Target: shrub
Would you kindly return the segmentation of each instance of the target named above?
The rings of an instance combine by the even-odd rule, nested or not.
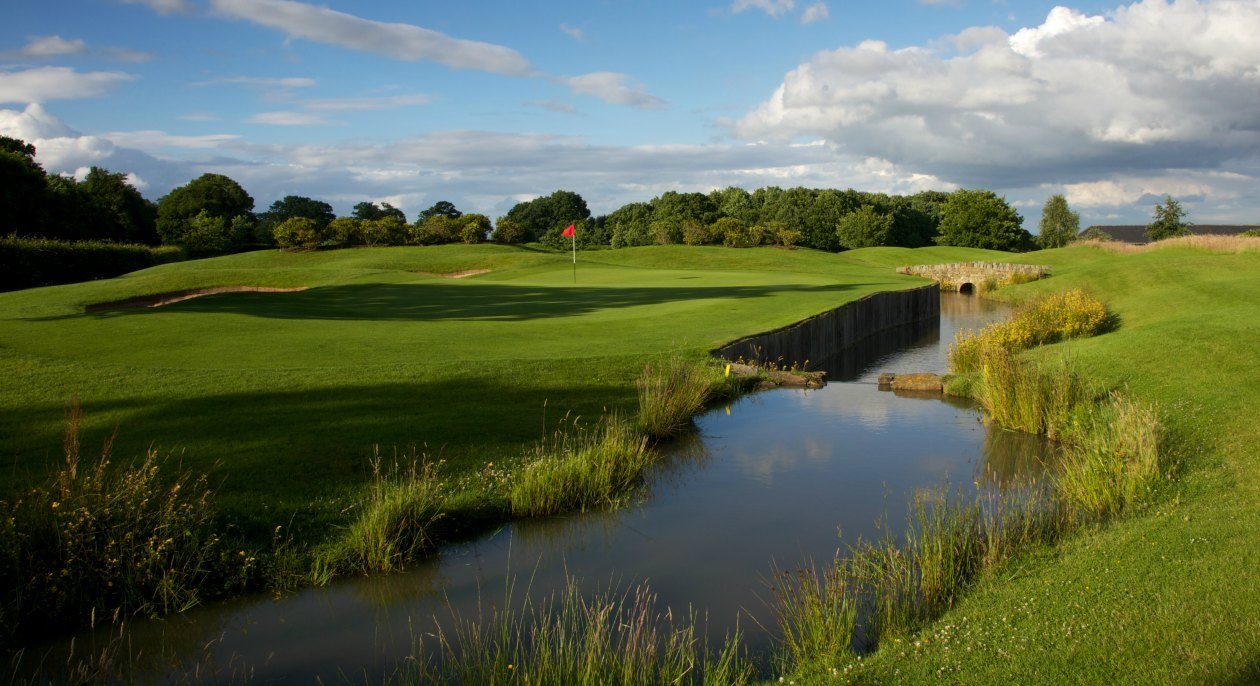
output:
[[[683,235],[682,240],[685,245],[703,245],[711,242],[711,232],[709,228],[698,222],[692,221],[686,221],[683,226]]]
[[[516,244],[520,243],[524,240],[525,236],[524,230],[519,223],[513,220],[505,218],[500,218],[496,226],[492,235],[492,240],[498,243],[509,244]]]
[[[431,216],[411,226],[410,231],[411,242],[421,245],[433,245],[460,242],[463,226],[460,219],[440,214]]]
[[[684,227],[676,222],[665,220],[657,220],[651,222],[649,226],[650,232],[654,239],[655,243],[661,245],[678,244],[683,242],[684,234]]]
[[[1021,304],[1007,321],[992,324],[979,332],[959,332],[948,353],[952,371],[961,374],[979,371],[984,351],[991,348],[1015,352],[1039,345],[1056,342],[1064,339],[1097,335],[1114,327],[1115,318],[1098,299],[1079,289],[1044,296]]]
[[[364,244],[362,220],[352,217],[338,217],[330,222],[326,228],[326,237],[328,241],[338,246],[346,247]]]
[[[152,248],[148,246],[98,242],[67,242],[44,239],[10,238],[0,238],[0,291],[13,290],[113,277],[155,265],[184,259],[184,250],[175,246]]]
[[[284,249],[313,249],[318,247],[326,241],[326,232],[317,221],[304,217],[290,217],[275,227],[273,233],[277,245]]]
[[[788,228],[786,224],[780,223],[774,229],[774,235],[779,244],[785,247],[790,248],[796,245],[801,239],[803,235],[801,231]]]
[[[0,584],[3,590],[4,627],[28,630],[88,624],[89,618],[162,613],[185,609],[204,597],[242,585],[256,564],[256,558],[243,552],[230,556],[212,525],[216,514],[206,477],[183,471],[162,475],[162,462],[153,450],[137,465],[119,467],[111,464],[111,438],[95,461],[85,461],[80,454],[81,411],[75,404],[68,413],[63,465],[47,485],[27,491],[11,502],[0,501]]]
[[[363,221],[360,226],[364,244],[368,246],[393,246],[406,244],[409,236],[408,225],[401,219],[396,216],[389,215],[376,219]]]
[[[475,244],[486,240],[492,228],[489,218],[484,215],[472,213],[462,215],[459,219],[461,224],[460,237],[463,242],[469,244]]]

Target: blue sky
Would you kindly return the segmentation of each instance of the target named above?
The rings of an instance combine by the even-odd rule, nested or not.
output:
[[[1046,196],[1063,191],[1088,223],[1145,222],[1158,195],[1182,197],[1196,221],[1260,222],[1260,5],[1239,0],[1147,1],[1133,4],[915,0],[881,3],[804,0],[716,0],[709,2],[297,2],[293,0],[87,0],[5,7],[0,25],[0,133],[34,141],[47,170],[73,174],[93,164],[129,173],[152,199],[206,171],[225,173],[241,182],[262,207],[291,192],[326,199],[343,212],[362,199],[393,201],[412,214],[442,198],[496,217],[517,201],[563,188],[582,193],[597,213],[672,189],[705,191],[725,185],[843,187],[890,192],[984,186],[1007,195],[1033,228]]]

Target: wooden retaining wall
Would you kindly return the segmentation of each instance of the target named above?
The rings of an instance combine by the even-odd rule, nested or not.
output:
[[[716,349],[714,354],[725,359],[761,362],[777,362],[781,365],[803,365],[808,361],[821,361],[869,336],[885,330],[931,319],[940,319],[940,287],[938,283],[908,290],[879,292],[845,304],[835,309],[780,329],[743,338]]]

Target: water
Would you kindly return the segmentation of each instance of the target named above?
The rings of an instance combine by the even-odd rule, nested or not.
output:
[[[449,606],[467,615],[502,602],[510,585],[519,599],[526,591],[542,597],[571,579],[592,590],[648,583],[662,604],[683,611],[693,609],[706,618],[708,635],[718,639],[738,624],[753,651],[764,650],[769,640],[766,580],[775,564],[783,570],[832,560],[841,543],[899,533],[915,489],[948,487],[968,491],[1036,474],[1050,447],[1038,438],[984,425],[969,402],[900,395],[877,389],[874,381],[880,372],[944,371],[946,347],[958,329],[977,328],[1004,315],[1003,306],[976,298],[943,293],[940,325],[915,325],[880,335],[819,364],[832,381],[821,390],[780,390],[748,396],[698,417],[699,438],[675,445],[665,466],[653,475],[646,500],[615,512],[569,516],[514,524],[472,543],[452,546],[407,573],[346,580],[279,600],[255,597],[207,606],[167,620],[133,624],[131,642],[151,655],[166,653],[249,669],[258,680],[334,681],[348,674],[379,676],[412,650],[416,637],[432,631],[434,617],[449,617]],[[135,666],[161,673],[161,662]]]

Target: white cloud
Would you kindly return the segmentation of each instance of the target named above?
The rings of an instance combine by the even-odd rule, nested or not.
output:
[[[967,185],[1022,187],[1045,183],[1084,183],[1120,173],[1134,174],[1176,168],[1214,168],[1260,157],[1260,42],[1260,4],[1238,0],[1145,0],[1119,8],[1105,17],[1092,17],[1059,7],[1051,11],[1043,24],[1010,34],[983,26],[926,45],[895,49],[875,40],[820,53],[788,73],[772,96],[737,122],[735,133],[750,140],[793,140],[800,137],[823,138],[852,155],[883,157],[905,168]]]
[[[264,77],[234,76],[232,77],[221,77],[204,81],[194,82],[189,85],[196,87],[203,87],[217,85],[238,85],[266,89],[286,89],[309,88],[319,85],[315,79],[307,77]]]
[[[432,102],[431,96],[419,93],[389,96],[373,97],[353,97],[329,99],[317,99],[304,102],[303,106],[309,109],[319,111],[364,111],[383,110],[424,105]]]
[[[15,53],[21,57],[36,58],[60,56],[79,54],[86,51],[86,43],[80,39],[67,40],[57,35],[38,37],[31,37],[28,43]]]
[[[647,92],[640,85],[631,83],[627,74],[612,72],[594,72],[572,77],[558,77],[558,81],[567,86],[574,94],[594,97],[611,104],[623,105],[645,109],[664,109],[666,105],[665,101]]]
[[[807,7],[802,14],[801,19],[801,24],[809,24],[829,18],[829,11],[828,7],[825,3],[820,1]]]
[[[559,28],[561,31],[575,40],[583,43],[586,39],[586,36],[583,30],[579,27],[571,26],[565,23],[560,23]]]
[[[773,17],[777,17],[792,11],[795,7],[795,0],[734,0],[730,6],[730,10],[735,13],[741,13],[750,9],[758,9]]]
[[[187,0],[121,0],[127,4],[144,4],[160,14],[166,15],[176,13],[192,13],[194,9],[193,5]]]
[[[557,112],[569,114],[573,114],[577,112],[577,108],[573,104],[560,101],[543,99],[539,99],[530,101],[525,104]]]
[[[133,148],[151,153],[162,153],[173,148],[192,149],[216,149],[241,137],[237,134],[177,135],[171,134],[161,131],[151,130],[106,133],[101,136],[120,147]]]
[[[511,48],[483,42],[453,38],[442,33],[410,24],[378,22],[326,8],[288,0],[210,0],[211,7],[220,15],[249,21],[281,31],[290,37],[370,52],[408,61],[428,60],[435,61],[456,69],[470,69],[512,75],[529,75],[533,71],[525,58]]]
[[[38,67],[17,71],[0,71],[0,103],[23,103],[42,102],[59,99],[74,99],[94,97],[104,94],[117,85],[135,79],[133,75],[117,72],[81,72],[65,67]]]
[[[135,173],[127,173],[124,178],[126,182],[139,191],[144,191],[150,184]]]
[[[289,111],[271,111],[256,114],[250,117],[247,121],[251,123],[281,126],[300,126],[327,125],[328,121],[317,115],[305,112]]]

